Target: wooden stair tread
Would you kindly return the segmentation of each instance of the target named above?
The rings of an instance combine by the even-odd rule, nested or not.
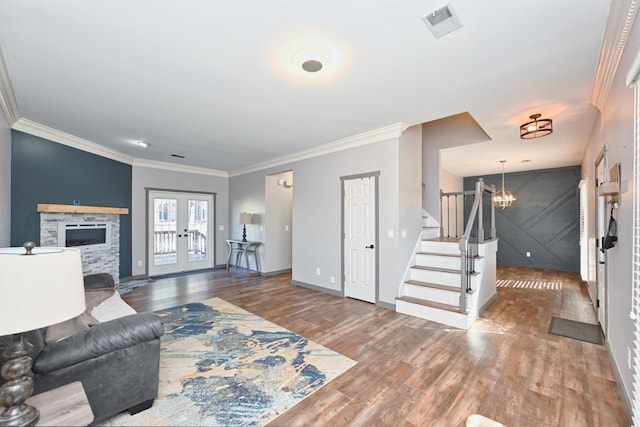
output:
[[[407,296],[396,297],[396,300],[412,303],[424,306],[461,314],[467,314],[467,313],[460,311],[459,307],[425,300],[413,297]]]
[[[418,255],[439,256],[446,257],[461,258],[461,254],[450,254],[435,252],[421,252],[423,251],[415,253]],[[473,258],[476,259],[482,259],[485,257],[477,255]]]
[[[436,289],[453,292],[460,293],[460,287],[457,287],[445,285],[426,282],[415,280],[406,280],[405,283],[417,286]],[[474,292],[473,290],[467,292],[468,295]]]
[[[435,267],[429,267],[417,265],[414,265],[410,268],[413,268],[426,271],[431,271],[447,273],[456,274],[461,274],[461,270],[443,268]],[[481,274],[478,272],[474,272],[470,274],[474,276]]]

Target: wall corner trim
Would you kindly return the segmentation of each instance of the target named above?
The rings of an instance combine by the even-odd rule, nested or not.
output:
[[[229,172],[230,177],[242,175],[298,161],[321,156],[332,153],[383,141],[388,139],[399,138],[408,127],[407,123],[399,122],[388,126],[358,134],[338,140],[287,155],[269,161]]]
[[[10,126],[12,125],[20,119],[21,115],[17,102],[4,57],[4,55],[0,47],[0,108],[4,114]]]
[[[602,46],[593,85],[591,99],[591,103],[601,111],[605,105],[616,74],[631,30],[635,21],[640,0],[622,0],[624,1],[611,2],[610,10],[603,38]]]
[[[134,158],[114,150],[109,149],[105,147],[90,141],[55,129],[21,117],[18,121],[13,124],[12,129],[49,140],[54,142],[107,158],[123,163],[132,165]]]

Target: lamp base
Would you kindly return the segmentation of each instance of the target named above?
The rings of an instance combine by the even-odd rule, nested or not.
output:
[[[28,356],[33,346],[28,342],[24,334],[20,333],[14,335],[12,345],[3,352],[3,356],[7,359],[2,368],[2,376],[6,381],[0,388],[0,404],[3,408],[0,414],[0,426],[31,426],[36,424],[39,419],[39,411],[34,407],[23,402],[30,397],[33,391],[33,379],[27,375],[31,371],[32,359]]]
[[[243,225],[243,229],[242,242],[247,242],[246,235],[246,225]]]
[[[22,404],[21,407],[6,408],[0,416],[0,426],[35,426],[39,420],[40,414],[38,410],[34,407],[26,404]],[[5,416],[4,412],[8,414]]]

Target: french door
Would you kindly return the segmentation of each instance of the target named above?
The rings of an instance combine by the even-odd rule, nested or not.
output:
[[[367,176],[359,178],[343,180],[344,198],[343,202],[344,210],[343,226],[344,230],[344,290],[345,296],[355,298],[375,304],[377,295],[377,254],[375,246],[377,242],[376,223],[376,177]]]
[[[210,268],[214,266],[213,215],[213,194],[168,192],[152,190],[148,195],[148,272],[150,276],[154,276]]]

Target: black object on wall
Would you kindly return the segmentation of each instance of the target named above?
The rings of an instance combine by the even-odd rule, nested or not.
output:
[[[37,203],[72,204],[74,200],[79,200],[82,205],[129,208],[131,212],[132,186],[132,166],[41,138],[13,130],[11,156],[11,246],[21,246],[26,241],[32,240],[39,245],[40,216],[36,209]],[[130,277],[132,271],[131,260],[132,248],[131,215],[120,215],[120,278]]]
[[[578,186],[581,176],[581,166],[557,168],[505,174],[505,186],[517,199],[512,206],[505,209],[496,208],[496,225],[498,242],[497,263],[503,265],[507,265],[576,272],[580,272],[579,235],[579,193]],[[501,187],[501,174],[482,176],[487,185],[495,185],[498,191]],[[464,190],[473,190],[474,184],[479,177],[465,177],[464,182]],[[531,256],[527,258],[526,253],[530,252]]]

